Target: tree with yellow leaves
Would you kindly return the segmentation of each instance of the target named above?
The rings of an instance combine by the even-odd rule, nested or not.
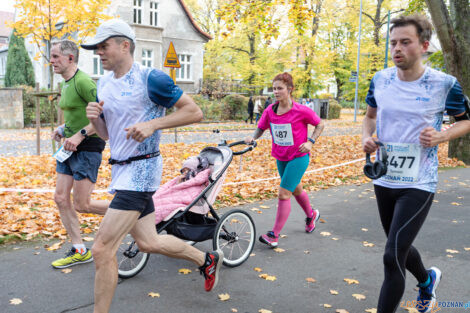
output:
[[[50,43],[55,39],[61,39],[68,38],[79,43],[87,37],[94,34],[95,30],[103,20],[111,18],[102,12],[109,6],[111,0],[17,0],[15,6],[17,13],[16,21],[8,25],[15,29],[17,35],[29,39],[37,46],[39,51],[35,58],[37,62],[41,56],[49,63],[49,55]],[[49,64],[50,87],[53,88],[53,70],[51,65]]]

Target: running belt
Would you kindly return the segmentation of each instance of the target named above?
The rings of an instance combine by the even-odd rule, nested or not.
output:
[[[160,155],[160,151],[157,151],[155,152],[143,155],[131,157],[125,160],[121,160],[121,161],[110,158],[107,162],[111,165],[117,164],[118,165],[122,165],[129,164],[134,161],[156,157]]]

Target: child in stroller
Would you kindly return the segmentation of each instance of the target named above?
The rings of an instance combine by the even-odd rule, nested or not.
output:
[[[194,243],[212,239],[213,248],[221,249],[224,253],[223,264],[230,267],[235,267],[240,265],[248,259],[253,248],[256,234],[254,223],[249,213],[239,209],[231,210],[220,217],[212,206],[225,178],[228,167],[233,159],[233,155],[240,155],[252,150],[256,146],[256,142],[249,143],[247,147],[241,151],[232,152],[231,147],[238,145],[247,145],[243,140],[229,144],[223,143],[216,147],[207,147],[202,150],[199,155],[185,161],[182,170],[182,175],[174,178],[162,186],[153,196],[156,213],[156,226],[158,234],[164,231],[177,237]],[[124,278],[129,278],[138,274],[145,266],[149,257],[149,253],[141,253],[130,235],[126,235],[117,252],[119,277]],[[192,189],[191,194],[188,189]]]

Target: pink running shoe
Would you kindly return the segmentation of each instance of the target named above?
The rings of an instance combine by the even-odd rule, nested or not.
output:
[[[259,237],[259,241],[273,248],[277,247],[278,243],[278,237],[276,237],[273,231],[270,231],[266,233],[268,234],[262,235]]]
[[[305,231],[308,233],[310,233],[314,231],[316,227],[315,223],[319,220],[320,216],[320,214],[318,210],[314,209],[313,212],[313,216],[309,218],[309,217],[306,218],[306,222]]]

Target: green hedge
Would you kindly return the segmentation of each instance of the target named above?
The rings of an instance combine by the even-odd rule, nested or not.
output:
[[[21,86],[23,89],[23,109],[24,123],[25,127],[31,127],[35,125],[36,117],[36,104],[35,106],[36,97],[31,94],[36,90],[29,86]],[[53,115],[54,121],[57,124],[57,109],[55,108],[51,109],[49,102],[46,97],[40,97],[40,120],[41,124],[50,124],[51,120],[51,115]],[[45,89],[41,91],[47,91]]]
[[[340,118],[341,108],[342,108],[335,99],[330,99],[329,102],[329,108],[328,115],[328,119],[338,119]]]

